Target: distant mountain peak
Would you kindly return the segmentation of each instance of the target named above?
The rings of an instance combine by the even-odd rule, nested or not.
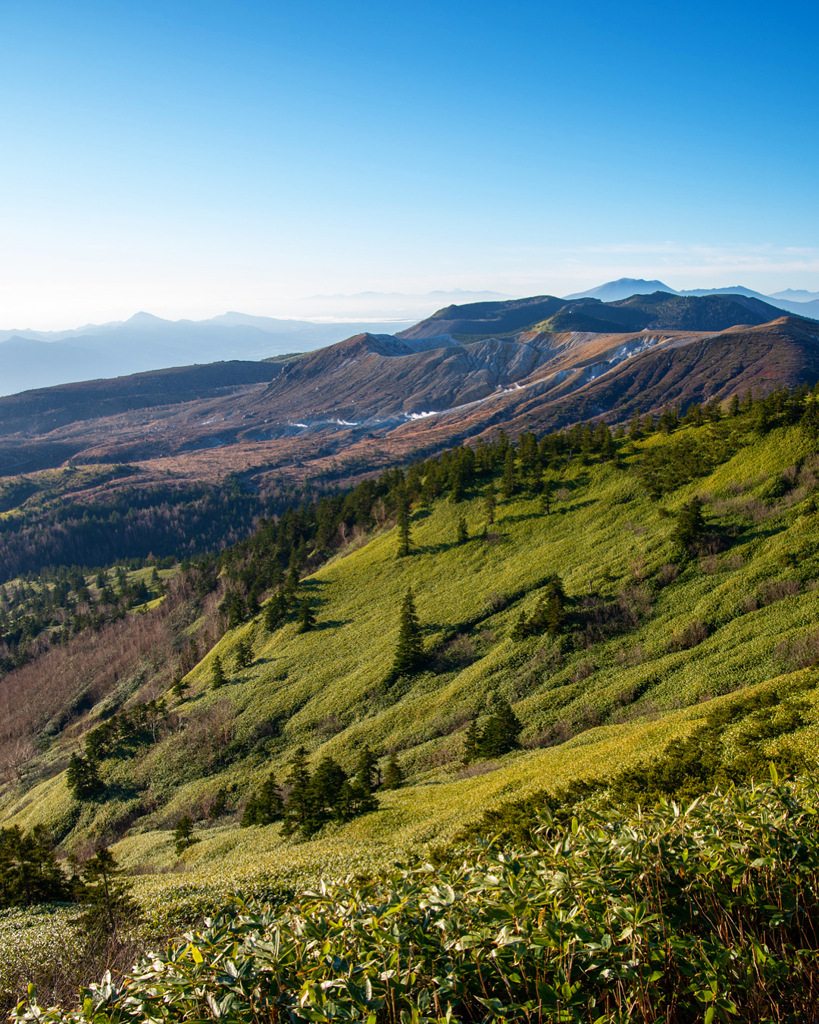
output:
[[[563,297],[567,300],[586,298],[595,298],[608,302],[628,298],[636,294],[651,294],[659,291],[671,294],[677,294],[676,290],[658,280],[651,280],[628,278],[621,278],[582,292]]]
[[[169,323],[169,321],[163,319],[153,314],[143,311],[139,311],[125,321],[125,324],[139,326],[156,326]]]

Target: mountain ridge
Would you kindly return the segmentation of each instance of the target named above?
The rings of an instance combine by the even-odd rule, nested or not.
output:
[[[60,465],[68,457],[95,462],[140,462],[147,470],[166,458],[185,477],[234,471],[239,464],[263,487],[277,472],[304,474],[304,444],[320,459],[316,470],[324,473],[328,461],[341,454],[378,468],[376,439],[390,458],[419,446],[426,451],[483,435],[507,420],[518,431],[529,421],[545,429],[604,415],[611,423],[629,419],[640,397],[641,410],[659,412],[669,400],[685,406],[776,381],[791,386],[816,379],[818,323],[785,314],[762,324],[775,309],[743,296],[683,297],[657,293],[606,304],[592,298],[568,304],[551,296],[449,307],[399,335],[364,333],[307,354],[294,354],[252,372],[246,365],[228,393],[214,388],[197,393],[208,370],[179,368],[178,396],[160,390],[153,406],[147,397],[159,377],[120,382],[104,382],[0,399],[0,472]],[[647,327],[658,322],[686,324],[693,318],[731,327],[688,330]],[[469,329],[466,333],[438,333],[453,325]],[[559,313],[544,323],[538,318],[556,309]],[[54,400],[47,419],[42,411]]]

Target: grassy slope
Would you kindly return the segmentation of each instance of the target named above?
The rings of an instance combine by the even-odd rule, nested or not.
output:
[[[297,880],[376,865],[426,841],[445,839],[492,804],[577,777],[605,775],[652,754],[706,713],[701,701],[776,677],[794,667],[776,653],[779,644],[815,629],[817,599],[809,581],[819,577],[815,543],[817,518],[808,501],[764,505],[760,498],[770,480],[811,450],[802,432],[795,428],[776,430],[703,478],[653,504],[629,471],[605,466],[575,467],[559,480],[566,493],[550,517],[539,514],[537,499],[499,502],[493,539],[455,544],[457,520],[463,514],[473,535],[484,525],[480,498],[454,505],[446,501],[412,515],[413,556],[397,561],[392,530],[330,563],[301,585],[317,602],[318,629],[300,636],[293,621],[269,636],[259,620],[230,632],[189,676],[190,692],[180,709],[190,728],[171,735],[136,761],[105,762],[102,774],[121,797],[84,808],[76,819],[62,776],[48,780],[2,809],[5,820],[29,826],[42,821],[61,832],[73,821],[68,843],[99,835],[130,811],[137,817],[131,832],[115,849],[124,866],[141,873],[136,889],[159,914],[171,893],[204,884],[224,891],[260,874]],[[278,826],[240,830],[234,823],[199,827],[197,843],[177,859],[169,830],[178,817],[223,785],[247,794],[273,767],[281,780],[294,747],[303,743],[315,756],[329,752],[349,770],[363,741],[382,751],[396,748],[411,784],[395,793],[382,793],[380,810],[304,843],[281,839]],[[605,596],[636,587],[654,608],[635,630],[578,651],[542,636],[517,643],[507,637],[522,608],[533,610],[538,583],[554,571],[562,575],[568,596],[578,599],[593,587]],[[510,754],[481,774],[462,770],[459,755],[465,721],[483,711],[494,692],[510,699],[524,725],[524,743],[560,723],[574,738],[558,746]],[[476,659],[464,668],[418,675],[403,691],[384,689],[397,635],[398,609],[408,585],[413,588],[428,650],[465,628]],[[672,553],[673,514],[695,493],[705,496],[708,523],[740,529],[729,550],[701,564],[693,562],[663,589],[648,588]],[[223,743],[225,725],[240,740],[268,718],[285,726],[265,756],[252,756],[207,774],[197,766],[194,745]],[[753,611],[742,603],[769,579],[801,579],[801,591]],[[672,640],[695,622],[707,623],[711,635],[691,650],[669,650]],[[254,664],[242,672],[231,672],[234,649],[244,634],[253,636]],[[231,679],[222,689],[210,690],[211,662],[218,652]],[[819,729],[812,725],[798,736],[804,747],[815,749]],[[493,594],[509,600],[506,608],[493,612]],[[637,447],[663,445],[667,440],[656,435]],[[203,734],[201,722],[217,723]]]

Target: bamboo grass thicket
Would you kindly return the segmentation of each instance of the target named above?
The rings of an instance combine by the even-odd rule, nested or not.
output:
[[[283,911],[237,902],[225,913],[163,954],[151,953],[129,975],[89,987],[80,1008],[70,1012],[39,1007],[34,993],[11,1014],[14,1024],[37,1020],[44,1024],[199,1020],[325,1022],[340,1020],[392,1024],[486,1020],[612,1024],[665,1021],[669,1024],[739,1020],[752,1024],[774,1021],[795,1024],[810,1020],[819,990],[819,946],[815,924],[819,910],[819,843],[816,778],[783,784],[773,774],[771,783],[710,794],[683,808],[670,801],[614,819],[580,811],[564,832],[545,809],[532,843],[506,850],[489,840],[459,848],[443,863],[414,862],[367,880],[357,879],[300,893]]]

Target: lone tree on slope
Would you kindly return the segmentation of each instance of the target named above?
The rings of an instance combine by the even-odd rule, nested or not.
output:
[[[423,656],[423,650],[420,626],[415,607],[413,594],[411,588],[406,593],[400,613],[399,634],[393,665],[388,678],[388,682],[393,682],[401,676],[415,672],[421,667]]]
[[[398,517],[397,521],[398,531],[398,546],[397,555],[399,558],[408,556],[410,553],[411,539],[410,534],[410,504],[406,493],[402,491],[399,497],[398,504]]]

